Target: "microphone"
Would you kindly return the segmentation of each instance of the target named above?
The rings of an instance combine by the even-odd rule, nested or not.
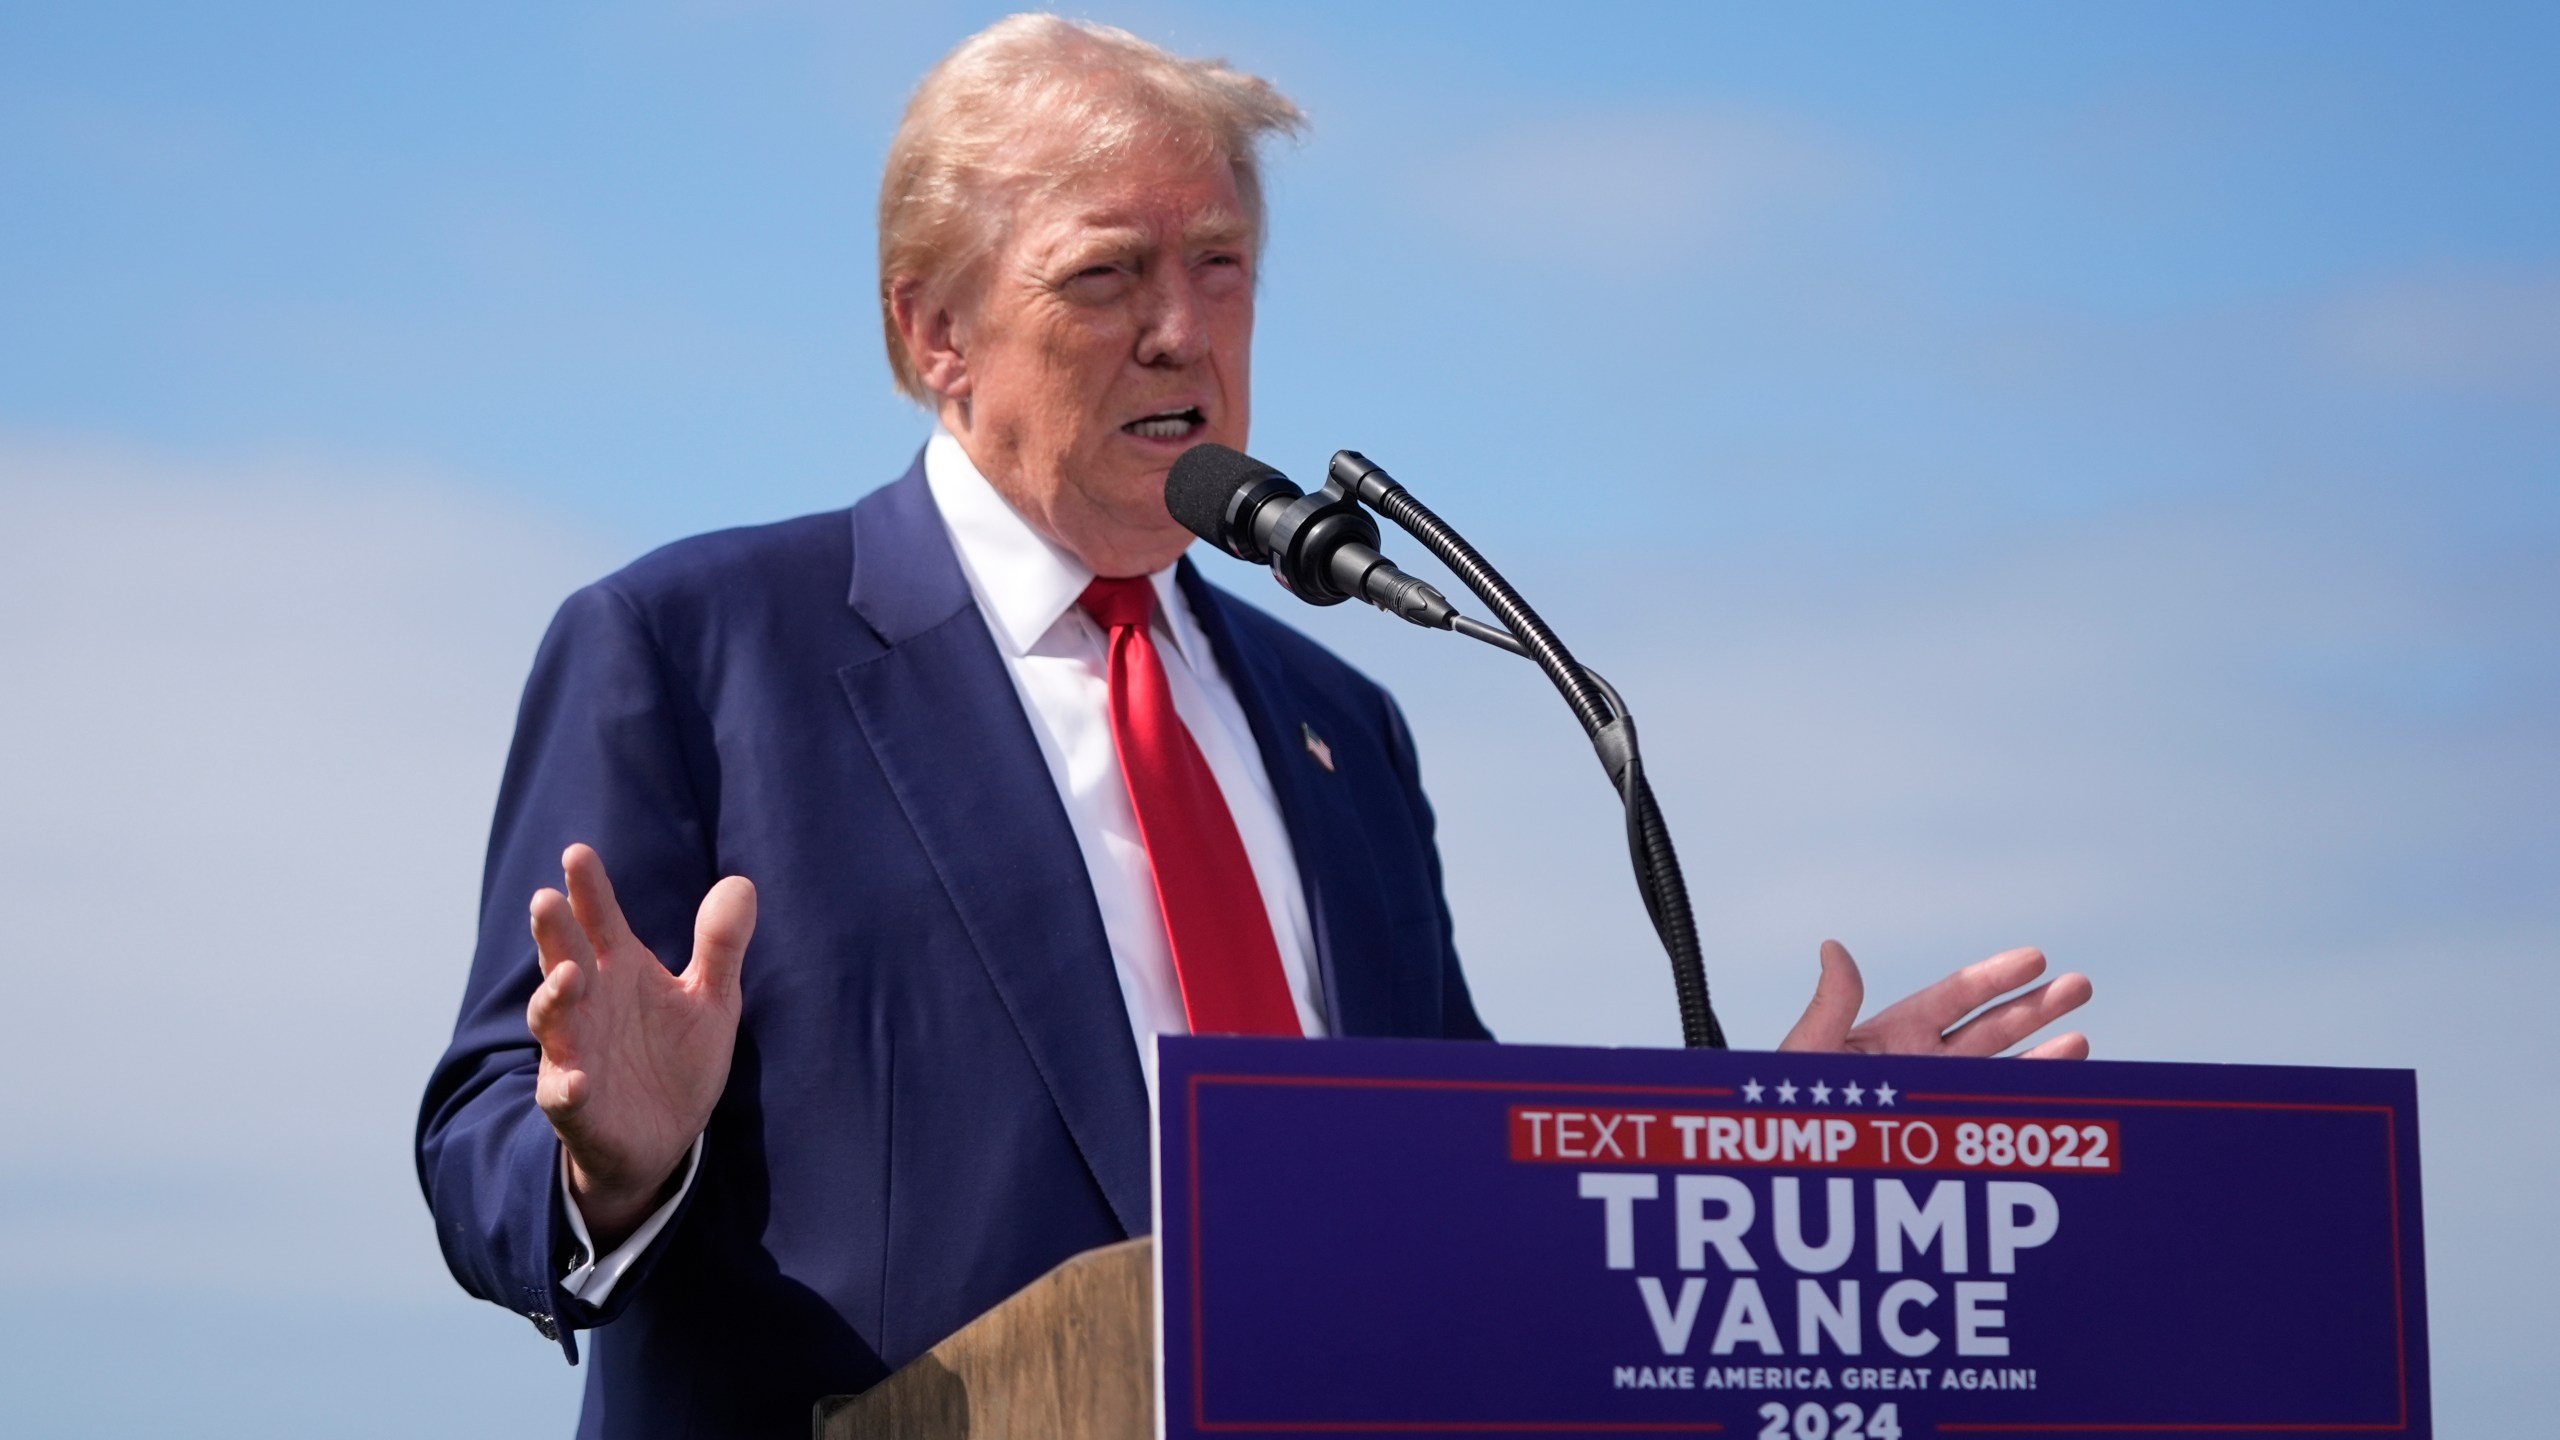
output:
[[[1544,671],[1581,722],[1625,808],[1627,843],[1641,898],[1671,963],[1686,1045],[1724,1049],[1726,1041],[1709,996],[1700,939],[1678,858],[1644,769],[1631,712],[1607,681],[1579,662],[1505,578],[1454,530],[1376,464],[1354,450],[1335,454],[1323,488],[1309,496],[1274,468],[1222,445],[1200,444],[1184,452],[1171,467],[1165,490],[1168,512],[1188,529],[1239,559],[1269,564],[1282,586],[1313,604],[1330,605],[1355,595],[1419,625],[1457,632],[1530,659]],[[1438,591],[1398,570],[1378,553],[1379,530],[1362,506],[1374,507],[1414,537],[1494,611],[1499,627],[1460,616]]]
[[[1278,470],[1238,451],[1210,442],[1187,449],[1172,465],[1164,494],[1169,512],[1190,531],[1239,559],[1268,564],[1282,586],[1309,603],[1328,606],[1355,597],[1419,626],[1446,630],[1455,628],[1458,612],[1436,588],[1401,571],[1378,551],[1379,529],[1350,489],[1332,478],[1313,496],[1302,491]]]

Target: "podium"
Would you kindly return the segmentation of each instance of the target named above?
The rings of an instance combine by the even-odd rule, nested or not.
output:
[[[818,1405],[819,1440],[1198,1439],[1214,1436],[1694,1434],[1786,1440],[2109,1434],[2352,1436],[2431,1435],[2415,1083],[2408,1071],[1523,1047],[1459,1043],[1166,1038],[1158,1054],[1154,1235],[1074,1256],[867,1393]]]
[[[1149,1440],[1155,1433],[1152,1238],[1141,1238],[1075,1255],[865,1393],[819,1401],[813,1420],[814,1440]]]

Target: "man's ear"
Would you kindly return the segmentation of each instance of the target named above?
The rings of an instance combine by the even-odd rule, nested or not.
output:
[[[927,390],[944,399],[962,399],[970,393],[970,375],[954,311],[916,279],[895,281],[890,292],[890,312],[910,361]]]

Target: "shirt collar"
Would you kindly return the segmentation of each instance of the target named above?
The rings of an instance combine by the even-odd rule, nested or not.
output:
[[[994,632],[1012,657],[1028,654],[1070,613],[1089,625],[1076,604],[1095,572],[1027,522],[980,472],[955,437],[939,425],[925,447],[925,479],[975,595],[993,622]],[[1202,664],[1205,643],[1175,582],[1177,562],[1149,575],[1158,595],[1157,620],[1193,666]]]

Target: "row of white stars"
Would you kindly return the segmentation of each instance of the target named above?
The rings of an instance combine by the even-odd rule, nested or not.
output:
[[[1836,1089],[1825,1082],[1818,1081],[1804,1089],[1813,1105],[1829,1105],[1835,1092],[1847,1106],[1860,1106],[1871,1093],[1877,1106],[1891,1107],[1899,1093],[1889,1082],[1877,1084],[1871,1091],[1853,1081]],[[1747,1080],[1741,1087],[1741,1093],[1746,1103],[1758,1104],[1769,1087],[1764,1087],[1755,1078]],[[1795,1104],[1799,1088],[1792,1081],[1781,1080],[1774,1088],[1778,1104]]]

